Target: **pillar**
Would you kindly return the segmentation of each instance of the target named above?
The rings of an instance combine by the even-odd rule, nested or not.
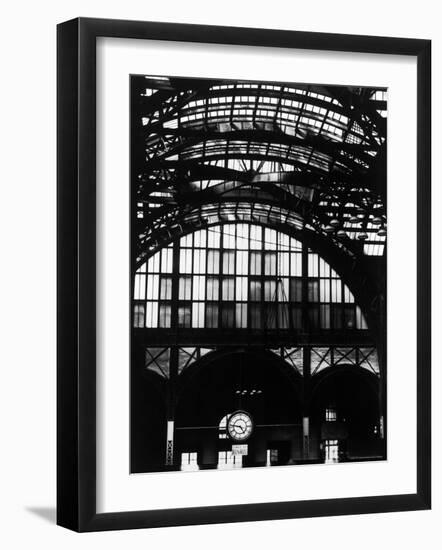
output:
[[[179,350],[177,346],[171,346],[170,350],[169,367],[169,377],[167,389],[166,402],[166,463],[167,466],[171,466],[176,463],[174,449],[174,431],[175,415],[176,393],[176,389],[178,370],[178,352]]]
[[[311,390],[311,350],[310,346],[304,346],[303,349],[303,420],[302,424],[303,428],[303,458],[308,459],[310,455],[310,412]]]
[[[180,248],[178,238],[173,245],[172,268],[172,289],[171,296],[172,300],[171,311],[171,328],[174,335],[171,340],[169,363],[169,378],[167,386],[166,421],[166,445],[165,462],[166,466],[172,466],[176,463],[174,441],[175,408],[176,400],[176,392],[178,373],[179,347],[177,343],[178,321],[179,275],[179,270]]]
[[[173,465],[174,461],[174,420],[167,420],[167,430],[166,453],[166,465],[169,466]]]
[[[309,428],[309,420],[310,420],[308,416],[304,416],[302,425],[303,427],[303,457],[305,458],[309,458],[309,439],[310,435]]]

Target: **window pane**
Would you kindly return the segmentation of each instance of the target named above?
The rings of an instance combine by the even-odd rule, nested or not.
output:
[[[241,301],[247,301],[247,277],[236,277],[236,300]]]
[[[251,252],[250,259],[250,273],[253,275],[260,275],[261,273],[261,260],[262,256],[261,252]]]
[[[359,306],[356,306],[356,328],[362,330],[367,329],[367,325],[363,314]]]
[[[204,302],[197,302],[192,304],[192,327],[195,328],[204,328]]]
[[[235,308],[234,304],[223,304],[222,306],[221,315],[221,319],[222,327],[227,328],[234,328],[235,324]]]
[[[309,306],[308,311],[308,313],[310,328],[314,329],[319,328],[319,310],[318,306]]]
[[[161,272],[164,273],[171,273],[172,271],[172,259],[173,249],[168,247],[168,248],[163,249],[161,252]]]
[[[274,252],[266,252],[264,256],[264,274],[267,275],[276,275],[276,253]]]
[[[344,328],[350,329],[354,329],[356,324],[355,314],[355,310],[354,306],[345,306],[344,309]]]
[[[332,314],[333,328],[336,329],[341,329],[342,327],[342,307],[339,305],[335,305],[333,306],[332,307]]]
[[[182,300],[190,300],[191,298],[191,282],[192,280],[191,276],[183,276],[179,278],[179,299]]]
[[[198,248],[205,248],[206,246],[206,237],[207,231],[205,230],[199,230],[194,233],[194,246]]]
[[[178,307],[178,327],[183,328],[189,328],[191,325],[191,309],[190,304],[188,305],[182,305]]]
[[[219,251],[209,250],[208,252],[207,271],[208,273],[217,274],[219,273],[219,261],[220,255]]]
[[[205,276],[194,276],[193,279],[193,300],[204,300],[205,298]]]
[[[154,274],[156,275],[148,275],[147,280],[147,290],[146,295],[147,299],[151,299],[155,300],[158,299],[159,283],[159,275]]]
[[[208,248],[219,248],[220,244],[220,228],[209,228],[208,231]]]
[[[265,305],[265,328],[270,329],[274,329],[276,328],[277,318],[277,308],[276,303],[269,303]]]
[[[354,296],[346,285],[342,285],[344,286],[344,301],[347,303],[354,303]]]
[[[278,236],[278,242],[280,250],[287,251],[289,250],[289,245],[290,247],[289,241],[290,239],[288,235],[284,233],[279,233]]]
[[[327,278],[330,277],[330,268],[328,264],[321,258],[319,260],[319,276]]]
[[[236,327],[239,328],[246,328],[247,326],[247,304],[236,304]]]
[[[259,279],[253,280],[253,278],[250,282],[250,301],[260,301],[261,299],[261,280]]]
[[[290,256],[290,275],[295,276],[302,276],[302,254],[300,253],[291,253]]]
[[[236,248],[235,235],[235,225],[231,224],[233,225],[228,224],[230,225],[224,225],[223,228],[223,237],[224,241],[223,242],[224,248],[229,248],[233,249]]]
[[[278,274],[284,276],[288,276],[289,274],[289,254],[287,253],[282,253],[278,254]]]
[[[224,277],[222,280],[222,299],[225,300],[234,300],[235,298],[234,294],[235,288],[235,281],[234,277]]]
[[[193,255],[193,272],[196,273],[205,273],[206,271],[206,252],[205,250],[201,250],[195,249]]]
[[[264,281],[264,300],[267,301],[272,301],[275,299],[276,285],[276,281],[274,280],[266,280],[268,281]]]
[[[147,328],[157,328],[158,324],[158,302],[147,302],[146,305],[146,316],[145,323]]]
[[[335,303],[338,303],[342,301],[341,282],[341,280],[337,279],[332,279],[331,282],[331,301]]]
[[[219,281],[218,277],[207,277],[207,300],[218,300],[219,298]]]
[[[237,244],[236,242],[237,249],[242,250],[247,250],[248,248],[249,225],[245,224],[238,224],[237,227]]]
[[[264,239],[265,243],[265,248],[271,250],[275,250],[276,248],[277,234],[275,230],[267,228],[265,228],[265,235]]]
[[[183,237],[182,236],[180,243],[181,247],[186,247],[190,248],[192,247],[193,239],[193,234],[189,234]]]
[[[330,305],[326,304],[328,305],[320,305],[321,323],[321,328],[326,329],[330,329]]]
[[[288,304],[278,304],[278,328],[283,329],[287,329],[289,326],[289,317]]]
[[[308,301],[311,302],[315,302],[319,301],[319,284],[317,280],[311,281],[312,280],[308,281]]]
[[[316,254],[309,253],[308,258],[308,275],[311,277],[317,277],[318,275],[318,255]]]
[[[256,249],[261,250],[262,248],[262,227],[258,226],[252,225],[250,229],[250,248],[252,249]]]
[[[145,306],[142,304],[135,304],[134,307],[134,327],[140,328],[144,327],[145,317]]]
[[[238,251],[236,254],[237,260],[236,269],[236,273],[242,275],[247,275],[248,273],[248,252],[246,251]]]
[[[191,273],[192,271],[192,250],[190,249],[181,249],[180,252],[180,272],[185,273]]]
[[[291,306],[292,321],[293,327],[293,328],[297,329],[301,329],[302,327],[302,311],[301,306]]]
[[[235,263],[235,252],[229,252],[231,251],[227,252],[223,252],[223,274],[232,274],[236,271],[234,271]]]
[[[279,279],[279,285],[278,300],[281,301],[285,302],[289,302],[289,280],[288,276],[283,278]]]
[[[146,283],[146,275],[142,275],[137,273],[135,276],[134,295],[134,299],[145,299]]]
[[[159,315],[159,327],[162,328],[169,328],[171,325],[171,306],[168,304],[160,304]]]
[[[161,277],[160,284],[160,299],[165,300],[170,300],[172,296],[172,278],[170,277]]]
[[[293,302],[302,302],[302,278],[300,277],[294,277],[290,279],[290,300]]]
[[[217,328],[218,326],[218,304],[216,304],[206,303],[206,327],[211,328]]]
[[[160,262],[160,252],[159,252],[150,257],[148,261],[147,271],[151,273],[154,272],[159,272]]]
[[[250,322],[251,328],[255,328],[256,329],[261,328],[262,324],[261,319],[261,305],[259,304],[250,304]]]
[[[329,302],[330,300],[330,280],[328,279],[321,279],[320,282],[320,301],[323,302]]]

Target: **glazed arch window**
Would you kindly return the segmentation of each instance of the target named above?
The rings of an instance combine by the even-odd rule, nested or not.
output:
[[[272,228],[248,223],[227,223],[199,230],[182,237],[150,257],[136,272],[133,290],[133,327],[138,328],[218,329],[293,330],[366,330],[367,326],[362,312],[349,288],[327,262],[296,239]],[[173,257],[179,259],[173,266]]]

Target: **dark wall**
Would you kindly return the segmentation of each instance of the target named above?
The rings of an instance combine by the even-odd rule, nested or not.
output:
[[[269,351],[255,352],[233,351],[212,353],[180,374],[180,385],[175,405],[174,467],[179,468],[182,452],[198,452],[199,467],[216,467],[219,450],[231,450],[232,440],[219,438],[218,426],[224,416],[238,409],[251,413],[255,426],[253,433],[247,441],[249,454],[243,461],[243,466],[262,466],[266,464],[266,449],[278,449],[278,464],[291,464],[306,461],[303,450],[302,416],[310,415],[310,439],[308,460],[319,461],[324,458],[321,444],[324,439],[339,439],[344,460],[378,457],[382,454],[382,443],[374,429],[379,423],[378,382],[374,376],[354,366],[327,369],[312,378],[310,402],[303,403],[303,378]],[[132,377],[131,472],[157,471],[165,469],[166,426],[165,385],[156,374],[138,370]],[[337,422],[325,422],[325,408],[334,407],[337,412]],[[262,390],[260,394],[237,397],[236,390]]]
[[[164,468],[166,452],[166,418],[165,395],[161,388],[161,382],[155,373],[142,372],[139,370],[133,373],[131,381],[131,448],[130,461],[132,473],[160,470]]]
[[[200,466],[216,466],[218,459],[218,451],[231,449],[233,442],[229,439],[218,439],[218,424],[225,415],[239,409],[245,410],[251,414],[255,425],[253,433],[247,441],[249,454],[243,461],[244,466],[265,465],[267,448],[280,448],[279,456],[286,457],[286,461],[302,457],[302,426],[301,377],[293,371],[290,375],[277,357],[264,351],[260,353],[246,352],[237,352],[216,358],[190,375],[181,393],[176,410],[176,423],[175,458],[179,462],[181,452],[199,452]],[[263,393],[238,397],[235,391],[261,389]],[[201,426],[210,426],[203,430]]]
[[[382,446],[379,442],[379,404],[377,379],[367,371],[357,367],[347,366],[330,368],[318,376],[318,380],[311,380],[314,386],[311,403],[311,419],[314,435],[319,441],[326,439],[341,439],[341,446],[347,459],[365,458],[379,455]],[[327,407],[336,408],[337,422],[325,422],[324,412]]]
[[[201,368],[194,370],[193,374],[189,375],[178,400],[175,417],[177,426],[199,426],[203,420],[205,425],[218,425],[222,417],[240,408],[252,413],[255,423],[290,423],[300,421],[301,404],[296,395],[296,390],[300,391],[301,377],[297,382],[295,373],[292,380],[279,366],[279,359],[271,353],[262,351],[262,353],[240,352],[225,355],[214,359]],[[235,390],[262,389],[262,395],[248,396],[238,399]]]

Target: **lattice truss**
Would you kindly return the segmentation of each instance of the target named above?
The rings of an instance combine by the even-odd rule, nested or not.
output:
[[[311,374],[314,375],[328,367],[339,366],[358,366],[364,368],[379,377],[379,365],[377,352],[375,347],[342,347],[333,346],[331,347],[313,347],[311,350]]]
[[[147,347],[145,355],[145,368],[159,374],[162,378],[169,379],[170,375],[170,347]],[[182,371],[208,353],[213,350],[209,348],[195,347],[183,347],[178,349],[178,374],[181,374]]]
[[[329,367],[337,366],[356,367],[361,367],[378,376],[380,371],[376,347],[358,347],[330,346],[326,347],[311,347],[311,374],[314,375]],[[156,373],[165,379],[170,379],[170,347],[156,348],[146,348],[145,363],[145,368]],[[278,356],[299,374],[303,375],[303,347],[282,347],[269,350]],[[213,351],[215,349],[199,347],[184,347],[178,349],[178,374],[180,374],[187,368],[205,355]]]
[[[312,230],[328,238],[330,242],[352,254],[383,255],[386,234],[386,92],[380,89],[290,85],[141,76],[132,78],[132,99],[133,130],[132,167],[137,238],[137,266],[148,256],[181,234],[224,221],[251,221],[277,227],[290,226],[298,230]]]

